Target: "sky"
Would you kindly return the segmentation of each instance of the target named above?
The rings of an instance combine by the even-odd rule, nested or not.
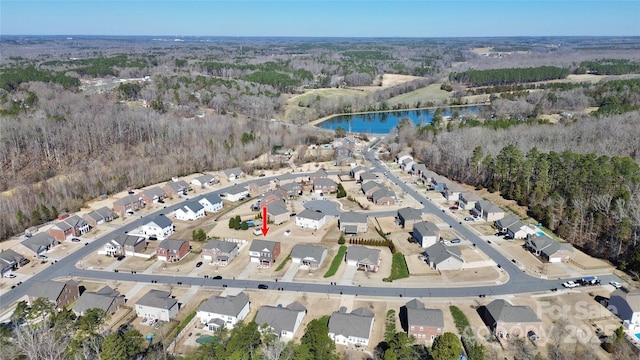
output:
[[[184,36],[290,36],[313,37],[458,37],[511,36],[640,36],[640,0],[615,1],[512,0],[494,1],[421,0],[405,1],[378,1],[374,0],[318,1],[297,0],[281,1],[224,1],[220,0],[178,1],[139,0],[133,1],[100,1],[88,0],[62,1],[0,0],[0,35],[129,35]]]

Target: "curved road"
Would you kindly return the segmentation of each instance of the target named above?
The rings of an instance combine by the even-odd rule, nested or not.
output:
[[[270,290],[277,290],[367,296],[438,297],[462,297],[484,295],[501,295],[542,291],[561,287],[562,279],[546,280],[533,277],[525,273],[492,246],[481,239],[466,226],[450,216],[437,206],[388,171],[376,157],[374,147],[362,152],[373,165],[374,171],[387,174],[388,178],[424,205],[422,212],[439,214],[446,223],[488,255],[508,273],[509,279],[506,283],[499,285],[489,285],[443,288],[431,288],[427,282],[424,287],[406,288],[393,287],[393,283],[378,287],[346,286],[297,282],[262,281],[252,280],[217,280],[195,277],[137,274],[78,269],[75,264],[86,256],[97,251],[117,233],[128,232],[142,225],[146,218],[173,211],[183,204],[178,203],[156,211],[121,227],[98,238],[72,253],[50,265],[49,269],[35,274],[20,285],[0,296],[0,307],[6,307],[23,297],[30,286],[36,281],[49,281],[58,277],[69,276],[99,279],[150,283],[154,281],[161,283],[203,286],[225,286],[239,288],[257,288],[258,284],[268,285]],[[621,281],[614,274],[601,276],[603,284],[611,280]],[[299,177],[302,173],[278,175],[281,180]],[[386,211],[376,215],[395,215],[396,211]],[[321,202],[308,202],[309,207],[320,206]],[[332,215],[338,215],[340,211],[333,204]],[[211,193],[220,194],[223,189],[219,189]],[[192,198],[200,199],[205,194]],[[247,185],[249,181],[239,184]]]

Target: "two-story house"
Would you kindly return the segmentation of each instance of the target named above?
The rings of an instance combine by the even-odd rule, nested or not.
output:
[[[440,230],[437,225],[427,221],[423,221],[416,223],[414,223],[412,231],[413,238],[419,243],[422,248],[426,248],[438,242],[440,235]]]
[[[167,192],[158,186],[155,186],[148,189],[144,190],[140,193],[140,196],[146,204],[154,204],[164,200],[167,196]]]
[[[174,231],[174,226],[172,221],[166,216],[161,215],[157,216],[142,226],[142,230],[144,235],[149,236],[154,236],[158,239],[162,240],[172,235]]]
[[[255,321],[261,329],[265,326],[283,341],[287,341],[293,339],[301,324],[306,314],[306,308],[301,304],[297,302],[293,302],[285,307],[279,306],[261,306],[256,315]]]
[[[141,196],[132,194],[131,194],[117,200],[113,204],[113,210],[118,213],[121,217],[126,215],[128,213],[137,211],[143,208],[145,203]]]
[[[205,216],[205,209],[203,205],[198,201],[194,200],[190,200],[185,202],[182,206],[175,210],[175,215],[176,219],[186,221],[191,221],[199,219]]]
[[[200,319],[200,323],[207,326],[210,331],[218,330],[222,328],[231,329],[240,321],[244,320],[249,313],[250,309],[250,304],[249,297],[243,292],[233,296],[230,295],[225,297],[217,296],[212,297],[200,305],[195,316]]]
[[[49,229],[49,234],[57,240],[59,241],[63,241],[75,236],[79,236],[83,235],[89,231],[90,227],[87,221],[76,215],[74,215],[56,223],[56,224]]]
[[[94,228],[106,222],[112,221],[118,216],[115,212],[107,207],[103,207],[96,210],[90,212],[84,215],[83,218],[89,225],[90,227]]]
[[[331,314],[328,325],[329,331],[328,335],[336,344],[361,346],[368,347],[369,341],[374,322],[374,314],[369,310],[361,307],[354,310],[350,313],[347,313],[346,307],[341,307],[338,311]]]
[[[80,295],[80,289],[78,283],[72,280],[68,281],[63,283],[54,281],[35,281],[29,290],[27,291],[28,303],[30,307],[37,298],[45,298],[54,304],[54,308],[59,311],[78,299]]]
[[[203,259],[213,265],[227,266],[237,255],[239,250],[238,243],[229,241],[218,240],[212,239],[205,244],[202,249],[202,255]]]
[[[113,315],[117,310],[125,304],[125,297],[116,290],[113,289],[108,286],[104,286],[104,287],[95,292],[90,292],[86,291],[82,293],[73,308],[73,312],[78,316],[83,316],[87,310],[95,308],[102,310],[109,316]]]
[[[281,246],[280,242],[276,242],[264,240],[254,239],[251,244],[249,250],[249,254],[251,262],[259,263],[258,264],[259,267],[268,267],[272,266],[275,262],[281,250]]]
[[[296,215],[295,220],[296,225],[305,228],[313,229],[317,230],[324,226],[326,222],[326,218],[323,212],[306,209]]]
[[[219,195],[215,194],[207,194],[201,198],[199,202],[204,208],[205,212],[217,212],[223,209],[223,200]]]
[[[405,308],[407,312],[401,310],[401,314],[406,313],[407,335],[415,337],[418,341],[423,340],[429,343],[433,341],[438,336],[444,334],[444,322],[443,311],[439,309],[432,309],[426,308],[422,302],[416,299],[406,302]]]
[[[173,181],[166,183],[163,187],[163,189],[166,193],[168,197],[172,197],[185,196],[186,192],[192,190],[191,186],[184,180],[176,180],[178,181]]]
[[[350,235],[355,235],[358,233],[366,233],[368,230],[367,219],[367,215],[363,213],[355,212],[351,211],[349,212],[345,212],[340,215],[338,223],[339,229],[344,233]]]
[[[147,245],[144,237],[125,234],[118,234],[112,239],[105,243],[101,252],[109,256],[135,256],[143,253],[146,249]]]
[[[158,260],[162,261],[171,262],[176,262],[182,259],[191,252],[191,247],[189,241],[184,240],[180,240],[164,239],[158,246],[156,250],[156,255]]]
[[[135,304],[136,313],[138,317],[150,319],[154,319],[167,322],[176,317],[179,310],[179,305],[178,300],[171,296],[170,292],[160,290],[152,289],[139,299]]]

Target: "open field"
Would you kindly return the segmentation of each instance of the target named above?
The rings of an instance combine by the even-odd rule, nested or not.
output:
[[[420,89],[393,97],[385,101],[390,105],[399,104],[407,104],[412,105],[419,101],[424,105],[427,102],[433,102],[437,104],[449,99],[451,97],[451,93],[440,89],[441,83],[436,83]]]

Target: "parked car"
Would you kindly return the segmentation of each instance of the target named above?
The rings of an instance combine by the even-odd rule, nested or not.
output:
[[[197,267],[201,267],[203,264],[203,262],[197,262],[195,266]]]
[[[117,261],[121,261],[126,257],[123,255],[121,255],[117,257]]]
[[[579,286],[579,284],[578,284],[573,281],[568,281],[562,284],[562,286],[566,288],[574,288]]]
[[[613,286],[616,289],[618,289],[622,287],[622,285],[618,282],[614,281],[610,281],[609,284]]]
[[[457,206],[452,206],[448,208],[451,210],[457,210],[460,208]]]
[[[465,216],[464,221],[474,221],[474,218],[472,217],[466,217]]]
[[[258,287],[258,289],[268,289],[268,285],[264,284],[259,284]]]
[[[291,230],[287,229],[289,230],[287,230],[284,232],[284,236],[289,236],[291,234]]]
[[[461,241],[461,239],[456,239],[458,238],[451,240],[450,242],[453,244],[460,243]]]
[[[16,275],[12,273],[8,273],[4,275],[5,278],[9,278],[11,279],[16,278]]]
[[[222,276],[218,275],[216,276],[215,276],[211,279],[216,280],[221,280],[222,278]]]
[[[71,239],[71,241],[76,243],[81,242],[81,239],[77,238],[76,239],[75,237]]]
[[[157,240],[157,237],[155,236],[150,236],[149,235],[148,240],[154,241]]]
[[[38,259],[43,260],[48,260],[48,256],[44,255],[40,255],[39,254]]]

